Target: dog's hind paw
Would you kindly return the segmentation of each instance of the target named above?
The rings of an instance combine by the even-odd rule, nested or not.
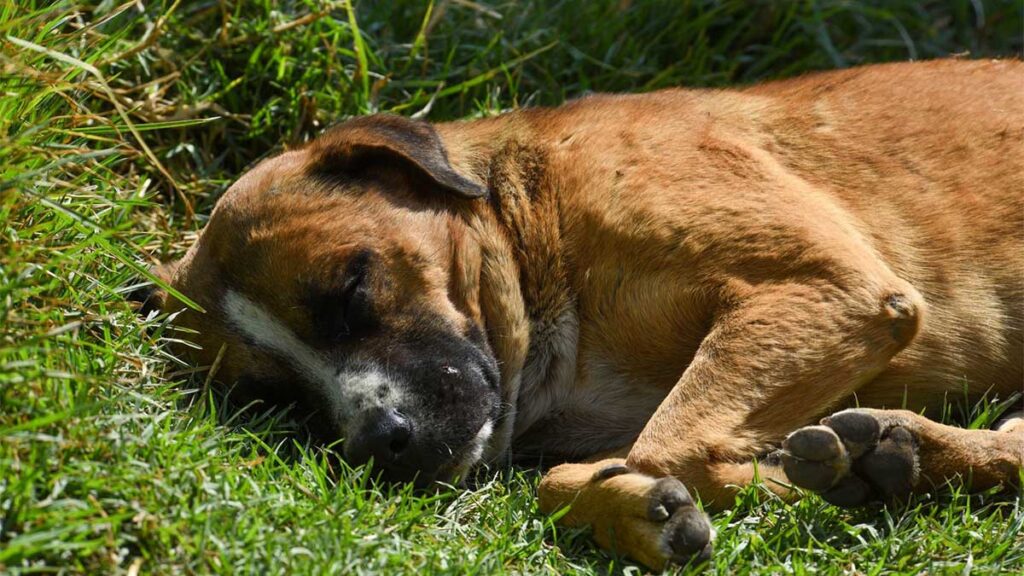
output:
[[[912,433],[893,418],[879,418],[874,410],[848,409],[821,420],[821,425],[803,427],[790,434],[784,441],[782,459],[785,472],[789,480],[799,487],[819,493],[826,501],[839,506],[849,507],[862,505],[875,500],[891,501],[905,497],[911,493],[919,478],[917,443]]]

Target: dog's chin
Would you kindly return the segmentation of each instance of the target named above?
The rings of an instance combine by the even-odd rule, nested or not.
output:
[[[470,442],[463,448],[454,454],[450,462],[441,467],[433,480],[432,485],[463,485],[469,473],[479,464],[493,433],[493,420],[487,419]]]

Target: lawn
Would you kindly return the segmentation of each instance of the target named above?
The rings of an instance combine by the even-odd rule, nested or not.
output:
[[[149,264],[182,254],[233,177],[263,157],[306,141],[325,127],[353,115],[383,110],[435,120],[487,115],[520,106],[553,104],[593,91],[645,91],[668,86],[726,86],[863,63],[948,56],[977,57],[1021,54],[1024,8],[1016,1],[953,0],[946,2],[808,0],[799,2],[584,0],[388,2],[226,0],[57,2],[0,0],[0,573],[634,573],[642,568],[591,547],[584,532],[559,529],[536,510],[536,472],[496,468],[482,471],[471,488],[425,495],[400,487],[376,486],[365,469],[348,469],[306,442],[286,413],[253,411],[239,416],[211,387],[203,372],[171,356],[167,343],[191,338],[160,317],[141,320],[125,297],[147,279]],[[732,510],[713,517],[720,538],[709,569],[722,573],[964,574],[1024,572],[1024,502],[1019,493],[961,494],[954,490],[897,507],[841,511],[812,496],[787,506],[754,487],[741,494]],[[951,400],[950,418],[977,427],[990,423],[994,406]]]

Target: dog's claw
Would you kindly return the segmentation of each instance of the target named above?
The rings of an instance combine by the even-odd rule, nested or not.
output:
[[[648,514],[649,519],[656,522],[663,522],[669,519],[671,515],[665,507],[665,506],[659,503],[654,503],[650,508]]]

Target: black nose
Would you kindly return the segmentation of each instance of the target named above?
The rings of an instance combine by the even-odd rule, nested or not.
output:
[[[356,464],[363,464],[372,457],[378,464],[386,465],[394,462],[399,458],[409,445],[412,435],[412,427],[410,421],[398,411],[393,409],[385,409],[369,417],[359,432],[346,445],[345,452],[348,458]]]

